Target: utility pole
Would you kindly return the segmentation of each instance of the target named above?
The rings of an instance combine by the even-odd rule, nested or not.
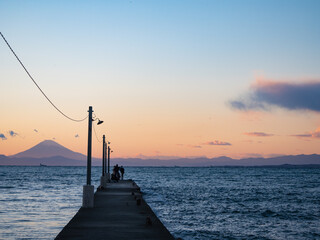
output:
[[[102,189],[107,187],[107,178],[105,169],[106,167],[106,146],[105,135],[103,135],[103,149],[102,147],[103,151],[102,164],[102,175],[100,179],[100,186]]]
[[[92,158],[91,160],[92,150],[92,115],[93,109],[92,111],[92,106],[89,106],[88,128],[88,142],[87,159],[87,185],[91,185],[91,164]]]
[[[89,111],[88,109],[89,114],[88,119],[88,143],[87,162],[87,184],[83,186],[83,200],[82,207],[87,208],[93,208],[94,204],[94,187],[95,186],[91,185],[91,166],[92,142],[92,115],[93,109],[92,111],[92,106],[89,106]]]
[[[105,142],[105,148],[104,146],[105,151],[104,166],[104,172],[106,176],[107,170],[107,151],[108,141]]]
[[[108,146],[108,174],[110,178],[110,146]]]
[[[105,135],[103,135],[103,145],[102,150],[103,148],[103,152],[102,156],[103,154],[102,159],[102,176],[105,176],[105,152],[106,154],[105,147],[106,144],[105,139]]]

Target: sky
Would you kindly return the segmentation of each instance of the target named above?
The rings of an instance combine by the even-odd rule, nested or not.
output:
[[[93,156],[102,157],[102,135],[105,134],[113,151],[113,157],[169,158],[178,157],[209,157],[228,156],[233,158],[258,157],[320,153],[320,1],[303,0],[218,1],[62,1],[0,0],[0,30],[40,87],[57,107],[70,118],[80,119],[87,117],[89,105],[93,107],[95,116],[105,122],[99,126],[94,120],[93,147]],[[76,122],[67,119],[51,106],[24,71],[4,41],[0,38],[0,154],[11,155],[25,150],[44,140],[51,139],[74,151],[87,154],[88,130],[88,121]]]

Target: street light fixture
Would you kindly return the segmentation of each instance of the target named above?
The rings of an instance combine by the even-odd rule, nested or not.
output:
[[[83,186],[83,202],[82,206],[85,208],[93,208],[94,202],[94,187],[91,183],[91,172],[92,152],[92,121],[94,121],[98,119],[98,125],[102,124],[104,122],[99,119],[95,117],[95,119],[92,118],[92,115],[93,111],[92,106],[89,106],[89,111],[88,109],[89,114],[88,119],[88,143],[87,162],[87,184]]]
[[[95,118],[91,120],[94,121],[98,120],[98,121],[97,125],[99,125],[103,123],[105,121],[103,121],[98,118]]]
[[[98,125],[103,124],[101,123],[105,122],[99,119],[97,120],[99,120],[97,124]]]

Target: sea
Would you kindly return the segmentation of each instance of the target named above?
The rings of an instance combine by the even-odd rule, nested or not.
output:
[[[144,198],[167,228],[176,238],[180,237],[185,240],[202,239],[228,239],[232,240],[249,239],[320,239],[320,168],[302,167],[296,168],[282,167],[153,167],[125,167],[125,178],[134,180],[141,188]],[[0,166],[0,239],[54,239],[80,208],[82,203],[82,186],[86,184],[86,167],[46,167]],[[92,183],[96,188],[99,184],[101,173],[101,167],[92,167]]]

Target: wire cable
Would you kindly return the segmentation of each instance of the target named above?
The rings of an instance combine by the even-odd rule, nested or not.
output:
[[[43,95],[56,110],[65,117],[72,121],[79,122],[84,121],[88,116],[88,114],[85,118],[81,119],[74,119],[68,116],[61,111],[47,96],[39,86],[28,71],[17,55],[11,47],[10,45],[5,38],[1,32],[0,33],[0,34],[3,39],[9,48],[21,65],[29,77],[37,87]]]
[[[93,127],[95,135],[96,138],[99,143],[102,143],[102,141],[98,139],[98,137],[95,129],[95,125],[93,123]]]

